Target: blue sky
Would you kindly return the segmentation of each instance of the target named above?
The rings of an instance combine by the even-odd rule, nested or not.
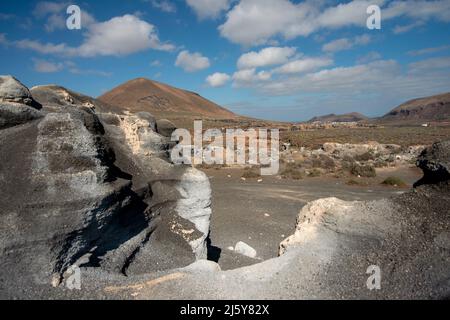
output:
[[[307,120],[313,116],[331,113],[360,112],[370,116],[379,116],[408,99],[450,91],[450,0],[356,0],[352,1],[236,0],[150,0],[66,1],[16,1],[0,1],[0,73],[13,75],[28,86],[54,83],[94,97],[128,80],[139,77],[145,77],[197,92],[207,98],[240,114],[267,119],[292,121]],[[78,5],[82,11],[82,30],[68,30],[66,26],[66,8],[72,4]],[[381,30],[369,30],[366,25],[368,5],[377,4],[381,9]]]

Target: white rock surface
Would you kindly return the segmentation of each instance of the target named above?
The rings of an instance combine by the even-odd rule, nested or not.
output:
[[[256,258],[257,254],[257,251],[253,248],[247,244],[241,241],[237,243],[235,247],[235,252],[251,258]]]
[[[23,85],[20,81],[11,76],[0,76],[0,102],[11,102],[20,103],[35,107],[39,105],[34,101],[28,88]]]
[[[182,269],[182,270],[190,272],[217,272],[221,271],[220,265],[215,262],[207,260],[201,259]]]
[[[206,259],[207,255],[207,250],[206,239],[209,233],[210,221],[212,212],[211,207],[211,197],[212,191],[208,177],[202,172],[193,168],[188,168],[177,185],[176,187],[182,198],[177,201],[176,209],[175,209],[179,216],[193,223],[198,231],[202,233],[201,237],[190,242],[190,244],[197,259]]]

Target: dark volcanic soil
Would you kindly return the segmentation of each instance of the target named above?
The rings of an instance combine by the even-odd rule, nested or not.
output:
[[[389,197],[409,190],[415,182],[423,176],[419,168],[410,168],[384,169],[378,170],[378,177],[374,179],[368,179],[371,183],[367,186],[350,186],[346,184],[348,178],[339,179],[330,177],[308,178],[300,180],[281,179],[272,176],[262,177],[263,181],[258,183],[256,179],[240,180],[244,170],[224,168],[219,170],[210,169],[204,170],[210,178],[213,192],[213,212],[211,224],[211,236],[212,244],[220,249],[219,263],[224,271],[266,260],[277,256],[280,242],[293,233],[297,216],[301,208],[310,201],[333,196],[347,201],[362,200],[375,200]],[[251,246],[257,251],[259,260],[247,258],[233,252],[229,247],[234,247],[238,241],[243,241]],[[379,183],[389,176],[398,176],[409,185],[405,188],[385,187]]]

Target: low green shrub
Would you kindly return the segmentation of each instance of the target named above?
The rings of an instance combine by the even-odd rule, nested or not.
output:
[[[298,180],[303,179],[303,176],[301,171],[296,168],[292,166],[286,166],[284,170],[280,174],[283,178],[288,179]]]
[[[322,173],[321,171],[315,168],[311,171],[310,171],[308,176],[311,177],[319,177]]]
[[[257,169],[253,168],[249,168],[245,169],[243,174],[242,177],[248,179],[253,179],[260,178],[260,173]]]
[[[404,187],[407,185],[401,178],[395,177],[387,177],[382,183],[383,185],[394,186],[400,187]]]
[[[353,164],[350,171],[352,175],[363,177],[376,177],[376,171],[374,167],[370,165],[361,165],[354,163],[356,164]]]
[[[364,161],[375,160],[375,154],[374,156],[373,152],[368,151],[364,153],[359,155],[357,155],[353,158],[357,161]]]

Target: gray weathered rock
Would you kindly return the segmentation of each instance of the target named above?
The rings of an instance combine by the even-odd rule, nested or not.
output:
[[[215,262],[207,260],[197,260],[197,261],[190,265],[180,270],[191,272],[197,272],[201,273],[206,272],[217,272],[221,271],[220,265]]]
[[[107,134],[116,150],[120,150],[120,154],[126,154],[130,155],[127,161],[120,160],[119,165],[126,168],[121,162],[132,162],[133,166],[126,170],[133,175],[133,185],[135,190],[148,188],[152,195],[145,200],[148,205],[147,211],[154,217],[162,221],[155,230],[146,245],[142,247],[134,257],[132,265],[127,268],[130,273],[141,273],[151,270],[152,260],[159,259],[158,265],[153,264],[155,268],[159,270],[179,265],[187,265],[198,259],[207,259],[207,238],[209,234],[209,227],[211,211],[211,190],[207,176],[203,173],[193,168],[184,166],[176,166],[170,163],[168,157],[169,149],[172,144],[169,138],[160,136],[151,129],[151,123],[145,115],[134,115],[114,116],[101,114],[100,116],[104,122]],[[176,246],[177,254],[172,253]]]
[[[14,126],[22,124],[27,122],[33,120],[37,119],[43,116],[42,113],[37,110],[36,109],[23,104],[7,102],[0,102],[0,129]]]
[[[113,249],[121,244],[121,237],[128,237],[135,232],[125,227],[116,232],[116,239],[106,244],[102,242],[102,238],[111,229],[117,228],[121,216],[140,201],[130,188],[130,181],[118,177],[115,171],[110,151],[104,139],[102,128],[94,114],[78,108],[73,108],[45,114],[45,118],[19,126],[0,131],[1,171],[5,178],[0,182],[2,192],[0,210],[0,251],[2,255],[0,278],[7,283],[8,291],[18,287],[27,290],[57,282],[55,275],[61,276],[82,256],[90,252],[96,260],[106,248]],[[146,224],[143,212],[136,211],[136,222],[129,222],[135,227],[145,228]],[[7,270],[15,270],[13,275]]]
[[[423,153],[418,162],[424,171],[425,178],[434,176],[436,172],[440,173],[438,180],[427,180],[430,184],[418,186],[414,190],[390,199],[366,202],[348,202],[333,198],[317,200],[306,205],[299,214],[295,233],[280,244],[280,256],[294,251],[300,261],[308,261],[308,269],[314,272],[315,281],[324,284],[328,293],[325,297],[366,298],[445,298],[450,296],[450,285],[447,278],[450,273],[450,252],[444,243],[450,233],[450,223],[448,219],[448,209],[450,205],[450,192],[449,177],[445,175],[450,155],[448,151],[448,141],[436,144]],[[379,266],[382,272],[382,290],[371,292],[364,285],[364,272],[371,265]],[[308,289],[312,293],[319,289],[313,286]]]
[[[153,131],[156,131],[156,119],[153,115],[148,112],[140,112],[136,113],[136,117],[137,115],[139,118],[147,120],[150,126]]]
[[[417,166],[421,168],[424,172],[424,176],[416,185],[442,182],[450,180],[450,140],[447,141],[437,142],[422,152],[417,161]]]
[[[164,119],[160,119],[156,121],[156,131],[160,134],[166,137],[171,137],[172,133],[177,129],[175,125],[171,121]]]
[[[8,75],[9,76],[0,76],[0,102],[10,102],[24,104],[38,109],[42,106],[34,100],[29,90],[21,83],[13,77]]]
[[[251,258],[256,258],[257,254],[256,250],[247,244],[241,241],[240,240],[235,246],[234,250],[235,252]]]
[[[0,140],[0,256],[0,281],[6,289],[0,293],[0,297],[38,297],[40,291],[63,285],[74,266],[99,268],[117,276],[144,273],[184,267],[198,260],[207,258],[207,240],[209,229],[211,192],[208,179],[204,174],[192,168],[176,166],[170,163],[167,155],[172,144],[169,139],[153,131],[154,121],[150,114],[128,115],[96,112],[97,102],[57,86],[43,86],[33,90],[45,104],[41,112],[22,104],[2,101],[0,111]],[[27,88],[2,96],[24,103],[29,96]],[[15,86],[7,83],[3,89]],[[10,127],[21,122],[23,126]]]

